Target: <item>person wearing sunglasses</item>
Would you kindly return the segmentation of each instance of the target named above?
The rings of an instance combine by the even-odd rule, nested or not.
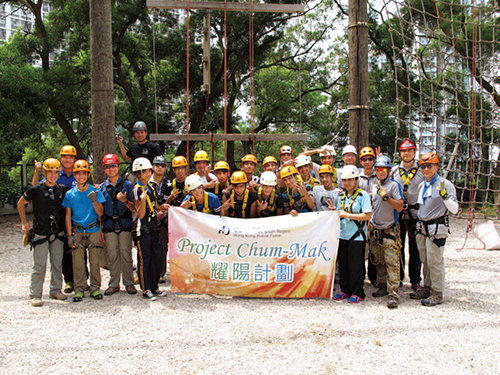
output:
[[[391,309],[398,307],[399,296],[398,291],[400,280],[399,264],[400,262],[400,250],[399,227],[398,223],[399,213],[403,208],[403,202],[402,190],[399,184],[390,178],[391,164],[389,157],[382,155],[376,159],[375,165],[376,181],[372,188],[373,213],[369,225],[369,238],[370,262],[376,265],[377,273],[377,282],[379,289],[371,295],[376,298],[388,295],[387,307]]]
[[[49,298],[53,299],[64,300],[68,297],[61,292],[62,284],[62,263],[64,248],[64,208],[62,204],[66,189],[63,185],[57,184],[61,168],[60,162],[56,159],[46,159],[42,165],[43,173],[45,177],[44,181],[28,189],[19,199],[17,205],[24,233],[32,232],[31,244],[33,259],[33,264],[31,273],[30,292],[31,306],[38,307],[43,305],[42,299],[43,287],[46,272],[47,256],[50,255],[51,272]],[[34,215],[33,228],[29,225],[26,216],[26,206],[29,202],[33,202],[33,211]]]
[[[103,167],[107,177],[106,181],[100,184],[100,189],[106,201],[103,206],[104,210],[102,217],[102,236],[101,240],[104,240],[110,274],[109,286],[103,295],[112,295],[120,291],[120,277],[128,294],[137,294],[134,284],[132,253],[132,233],[131,233],[133,222],[132,213],[135,209],[132,192],[133,188],[133,184],[128,180],[119,176],[120,166],[120,160],[116,154],[108,154],[103,157]]]
[[[415,237],[415,228],[417,221],[417,216],[418,206],[417,202],[418,194],[418,186],[423,181],[424,177],[416,159],[416,144],[411,140],[407,138],[400,143],[399,152],[401,160],[400,164],[396,165],[392,168],[391,177],[400,184],[403,190],[404,206],[399,219],[402,247],[402,255],[400,269],[402,276],[405,271],[405,247],[406,237],[408,237],[408,274],[411,284],[411,288],[415,291],[420,288],[421,278],[421,263]]]
[[[434,152],[422,154],[420,161],[420,168],[424,177],[424,181],[419,186],[417,202],[419,206],[418,213],[418,221],[416,227],[416,241],[423,267],[424,286],[409,295],[411,299],[420,299],[423,306],[434,306],[442,303],[445,284],[444,248],[449,233],[449,212],[456,214],[459,209],[454,185],[448,180],[438,174],[439,166],[439,158]]]

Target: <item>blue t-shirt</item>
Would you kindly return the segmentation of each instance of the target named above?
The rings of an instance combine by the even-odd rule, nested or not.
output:
[[[221,205],[219,200],[217,196],[214,194],[210,192],[206,192],[208,195],[208,201],[209,213],[212,214],[219,215],[220,213],[220,207]],[[203,212],[204,204],[205,203],[201,204],[196,203],[196,210],[200,212]],[[192,194],[188,194],[184,199],[183,202],[192,198]]]
[[[65,174],[63,169],[61,169],[60,174],[56,183],[64,185],[68,190],[73,188],[77,183],[73,173],[72,171],[70,175]],[[45,182],[46,178],[44,176],[43,179],[39,182]]]
[[[351,207],[351,212],[354,214],[372,212],[372,208],[370,195],[367,192],[363,191],[358,194],[353,203]],[[358,231],[358,227],[354,221],[350,219],[344,218],[340,220],[340,239],[344,240],[348,240]],[[344,209],[346,212],[350,204],[352,197],[348,197],[346,192],[346,196],[344,204]],[[341,194],[337,201],[337,209],[340,210],[342,205],[342,198],[345,194]],[[362,241],[364,240],[363,236],[360,234],[353,240],[358,241]],[[365,222],[365,237],[366,235],[366,226],[367,222]]]
[[[115,228],[112,228],[113,220],[108,218],[103,220],[103,229],[107,229],[117,231],[121,230],[118,222],[120,219],[123,228],[131,228],[133,223],[131,212],[126,206],[126,205],[119,200],[117,200],[117,212],[115,213],[112,196],[108,192],[108,186],[112,187],[112,193],[115,197],[117,193],[121,192],[126,195],[128,201],[134,203],[133,190],[133,185],[129,180],[125,180],[120,176],[115,186],[112,185],[108,179],[100,185],[101,191],[106,201],[104,205],[104,214],[111,217],[120,216],[115,223]],[[124,181],[120,191],[116,191],[116,186],[120,184]]]
[[[64,207],[71,208],[72,212],[72,221],[80,225],[85,228],[98,219],[98,216],[94,209],[93,204],[89,199],[88,194],[93,191],[97,191],[97,203],[105,203],[106,201],[101,191],[90,185],[84,193],[80,191],[77,186],[74,187],[66,193],[62,204]],[[89,233],[93,233],[99,230],[99,226],[93,228],[86,231]],[[75,228],[77,232],[83,232],[83,230],[79,230]]]

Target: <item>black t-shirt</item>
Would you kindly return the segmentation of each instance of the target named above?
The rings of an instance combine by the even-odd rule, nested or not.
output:
[[[153,159],[157,156],[161,156],[162,154],[160,147],[156,144],[148,140],[142,145],[138,143],[134,144],[127,152],[127,156],[128,156],[132,159],[132,163],[137,157],[144,157],[153,162]]]
[[[228,211],[230,217],[241,218],[243,218],[242,211],[243,211],[244,197],[241,201],[236,200],[236,196],[235,194],[235,199],[234,210],[231,206]],[[250,210],[252,205],[257,199],[257,193],[252,192],[248,191],[249,193],[247,203],[245,209],[245,218],[250,218]]]
[[[221,203],[225,200],[223,199],[229,199],[230,197],[230,193],[226,194],[222,193],[225,188],[221,187],[218,181],[215,184],[214,188],[209,189],[205,189],[205,191],[210,192],[216,195]]]
[[[175,178],[172,182],[172,191],[176,189],[180,191],[180,192],[177,197],[171,202],[171,206],[174,206],[179,207],[182,203],[184,201],[184,197],[188,195],[186,190],[185,189],[185,181],[181,182],[178,182]]]
[[[63,199],[67,189],[64,185],[57,184],[52,187],[47,186],[44,182],[42,182],[34,186],[24,193],[24,197],[28,202],[33,201],[33,211],[35,218],[34,217],[33,228],[35,233],[41,235],[47,235],[57,233],[64,231],[65,225],[64,219],[65,215],[65,209],[62,205]]]
[[[270,197],[265,200],[268,204],[268,207],[260,212],[259,217],[268,217],[277,216],[277,209],[283,209],[284,205],[284,202],[282,196],[277,192],[275,192],[274,197],[272,201],[272,209],[268,208],[271,203]]]

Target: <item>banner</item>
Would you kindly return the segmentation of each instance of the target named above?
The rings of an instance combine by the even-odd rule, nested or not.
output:
[[[267,218],[251,219],[237,219],[206,214],[176,207],[170,207],[168,215],[169,225],[169,251],[172,292],[177,292],[254,297],[289,298],[312,297],[331,298],[337,253],[340,222],[337,212],[324,212],[302,213],[295,217],[288,215]]]

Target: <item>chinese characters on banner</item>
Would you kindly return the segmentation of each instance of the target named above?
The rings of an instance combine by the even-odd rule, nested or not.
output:
[[[254,297],[288,298],[315,297],[331,298],[337,253],[340,222],[337,212],[322,212],[304,213],[295,218],[290,215],[256,219],[239,219],[210,215],[171,206],[169,210],[169,250],[172,291],[179,292]]]

